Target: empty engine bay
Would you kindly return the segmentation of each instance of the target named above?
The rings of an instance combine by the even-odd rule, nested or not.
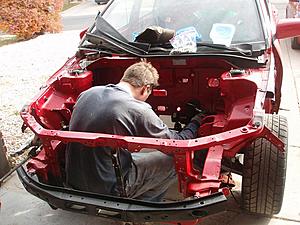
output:
[[[204,118],[203,123],[208,123],[211,128],[206,127],[201,133],[201,136],[220,132],[237,126],[241,126],[247,123],[252,116],[252,111],[257,87],[253,85],[251,81],[242,78],[247,75],[246,71],[233,68],[231,64],[224,60],[217,61],[209,59],[201,60],[195,58],[185,59],[171,59],[160,60],[156,59],[151,62],[158,71],[160,76],[158,88],[154,89],[152,94],[147,101],[158,115],[170,116],[174,125],[173,129],[180,130],[183,125],[188,123],[192,116],[200,112],[202,113]],[[69,66],[68,73],[59,74],[55,80],[49,80],[49,86],[43,95],[35,104],[35,116],[45,128],[61,130],[67,130],[73,107],[79,94],[84,91],[93,86],[104,85],[112,83],[118,83],[127,67],[136,62],[136,60],[131,58],[127,60],[109,59],[103,58],[92,63],[83,70]],[[238,122],[234,120],[234,111],[244,114],[238,116]],[[245,86],[243,92],[240,92],[241,84]],[[238,78],[240,82],[233,82]],[[212,125],[216,130],[211,129]],[[234,70],[234,80],[232,75]],[[242,103],[236,105],[236,102]],[[231,121],[227,125],[227,121]]]

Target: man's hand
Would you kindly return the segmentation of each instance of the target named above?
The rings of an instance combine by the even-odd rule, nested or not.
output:
[[[196,114],[194,117],[193,116],[190,122],[194,122],[195,123],[199,126],[201,125],[202,117],[203,119],[203,114],[201,113]]]

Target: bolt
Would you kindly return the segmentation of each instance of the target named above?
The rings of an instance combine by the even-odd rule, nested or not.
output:
[[[258,121],[257,121],[253,123],[252,126],[254,128],[259,128],[261,125],[262,124]]]

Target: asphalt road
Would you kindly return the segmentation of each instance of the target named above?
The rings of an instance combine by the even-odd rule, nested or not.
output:
[[[93,20],[94,20],[95,16],[85,15],[81,16],[70,16],[64,17],[62,18],[63,28],[64,31],[75,30],[80,30],[90,26],[91,25]]]
[[[82,30],[90,26],[93,22],[98,12],[103,10],[105,6],[106,5],[98,5],[92,0],[84,0],[81,4],[67,10],[62,13],[62,19],[63,29],[64,31],[77,30]]]

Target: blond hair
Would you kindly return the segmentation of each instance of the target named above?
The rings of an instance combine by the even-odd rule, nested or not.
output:
[[[155,67],[153,67],[151,63],[146,61],[142,61],[132,65],[127,68],[121,80],[130,84],[135,87],[141,87],[145,85],[150,85],[154,87],[158,87],[158,83],[159,75]]]

